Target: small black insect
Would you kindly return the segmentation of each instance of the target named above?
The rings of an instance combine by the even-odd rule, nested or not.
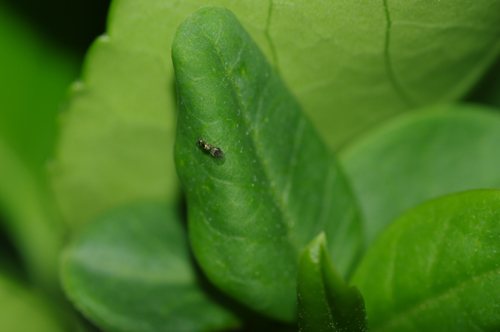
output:
[[[201,138],[200,137],[199,132],[198,135],[199,140],[198,140],[197,144],[205,150],[210,152],[211,155],[216,158],[223,158],[224,154],[224,151],[218,147],[216,147],[206,142]]]

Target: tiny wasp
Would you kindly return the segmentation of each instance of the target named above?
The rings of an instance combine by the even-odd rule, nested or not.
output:
[[[210,152],[211,155],[216,158],[223,158],[224,154],[224,151],[218,147],[216,147],[206,142],[201,138],[200,139],[199,131],[198,133],[198,140],[197,144],[205,150]]]

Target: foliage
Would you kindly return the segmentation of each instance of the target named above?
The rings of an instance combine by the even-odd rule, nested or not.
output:
[[[205,1],[114,0],[109,16],[107,33],[96,40],[86,56],[81,79],[72,84],[62,115],[57,115],[58,103],[75,71],[74,58],[28,28],[6,7],[0,7],[0,40],[9,47],[0,52],[1,61],[13,64],[1,78],[0,147],[0,221],[20,258],[0,255],[0,297],[9,331],[209,331],[232,330],[279,331],[463,331],[500,329],[498,316],[500,209],[500,130],[498,70],[500,4],[496,0],[424,3],[417,1],[338,1],[323,3],[256,1],[213,1],[227,8],[207,6]],[[72,237],[62,253],[59,284],[56,264],[67,233]],[[74,315],[75,308],[97,327]],[[55,117],[60,121],[59,137],[55,139]],[[460,103],[462,98],[491,106]],[[64,302],[60,286],[74,307]],[[17,317],[34,316],[34,324]],[[53,159],[45,170],[52,149]]]

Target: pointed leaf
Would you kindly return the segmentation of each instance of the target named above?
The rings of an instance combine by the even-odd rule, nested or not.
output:
[[[329,251],[342,276],[347,274],[360,248],[360,232],[358,215],[348,187],[335,161],[303,115],[298,104],[250,37],[230,11],[217,7],[204,7],[191,16],[177,29],[172,48],[180,105],[175,151],[176,165],[188,198],[190,237],[195,255],[211,281],[231,295],[258,311],[283,320],[293,320],[296,313],[296,277],[299,255],[315,235],[324,230],[332,239]],[[205,143],[218,144],[225,153],[223,158],[214,157],[198,144],[198,132]]]
[[[62,264],[62,279],[65,290],[77,307],[90,319],[104,329],[121,332],[144,331],[207,331],[220,330],[237,325],[238,321],[232,313],[214,300],[203,290],[197,279],[189,254],[186,237],[180,223],[179,218],[171,207],[151,203],[132,206],[118,210],[92,223],[65,251]]]
[[[366,255],[353,278],[351,283],[359,287],[365,299],[370,331],[451,331],[455,332],[468,331],[498,331],[500,327],[500,318],[498,311],[500,300],[500,190],[478,190],[448,196],[430,201],[404,214],[380,237]]]
[[[370,134],[343,152],[341,160],[360,201],[366,223],[366,230],[369,244],[375,239],[393,219],[406,210],[431,198],[464,190],[482,188],[500,188],[500,115],[488,108],[471,105],[440,105],[419,113],[404,116]]]
[[[332,265],[326,247],[326,241],[324,232],[315,238],[304,251],[300,259],[297,284],[299,321],[299,332],[306,332],[326,331],[336,332],[345,331],[349,332],[366,331],[366,320],[365,307],[362,295],[357,288],[353,286],[349,287],[339,276]]]

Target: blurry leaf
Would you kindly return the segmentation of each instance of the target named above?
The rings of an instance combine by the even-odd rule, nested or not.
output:
[[[336,163],[301,111],[300,107],[256,45],[231,12],[219,7],[206,7],[196,12],[179,26],[172,45],[172,53],[176,74],[180,108],[179,112],[175,152],[176,166],[187,195],[191,243],[196,257],[210,280],[230,295],[257,311],[281,320],[290,321],[296,318],[296,275],[299,256],[311,240],[323,230],[331,240],[330,254],[341,275],[347,275],[359,251],[362,237],[358,212],[346,183]],[[219,145],[226,152],[223,158],[215,157],[197,145],[198,133],[207,142]]]
[[[338,275],[331,263],[327,253],[325,235],[321,232],[309,245],[302,254],[300,259],[297,283],[298,298],[299,332],[340,331],[366,331],[366,316],[363,298],[356,286],[349,287]]]
[[[147,2],[128,0],[115,1],[111,11],[108,31],[114,45],[121,45],[120,52],[134,49],[142,52],[135,55],[147,62],[153,54],[163,65],[161,69],[170,86],[173,73],[167,51],[177,25],[200,6],[210,4],[223,6],[233,11],[283,77],[330,147],[337,147],[368,127],[398,113],[421,105],[460,98],[478,80],[500,51],[500,24],[500,2],[495,0],[473,1],[464,0],[424,2],[416,0],[394,1],[345,0],[341,1],[305,1],[292,0],[282,1],[194,0],[174,1],[152,0]],[[111,72],[121,77],[130,67],[114,66],[121,70]],[[167,106],[173,109],[173,95],[169,94]],[[157,69],[149,74],[156,75]]]
[[[216,331],[237,325],[238,321],[231,312],[213,299],[202,289],[195,273],[189,253],[186,236],[179,219],[173,208],[158,204],[149,203],[122,208],[96,220],[68,247],[64,254],[62,264],[62,281],[67,294],[84,315],[106,330],[123,332],[195,331]]]
[[[64,319],[50,301],[33,289],[29,288],[1,272],[0,273],[0,328],[2,332],[63,332],[70,331]]]
[[[368,244],[372,242],[389,223],[400,214],[410,208],[431,198],[450,193],[477,188],[500,188],[500,114],[492,112],[487,108],[471,105],[440,105],[417,114],[406,115],[375,131],[347,149],[341,156],[344,168],[350,179],[363,211],[368,239]]]
[[[77,67],[75,60],[70,54],[40,35],[36,30],[23,21],[2,2],[0,6],[0,61],[1,65],[0,84],[0,212],[3,226],[22,257],[32,280],[46,290],[58,291],[57,270],[57,261],[58,251],[62,244],[65,227],[58,217],[46,183],[45,164],[55,140],[55,120],[61,100],[65,97],[67,86],[75,76]]]
[[[63,125],[57,152],[57,162],[53,166],[52,173],[59,202],[64,215],[69,222],[76,226],[86,222],[101,212],[118,205],[137,200],[152,199],[173,200],[177,192],[177,182],[172,158],[173,142],[173,116],[167,78],[164,74],[161,61],[153,54],[145,53],[138,48],[123,48],[110,37],[104,36],[95,42],[87,57],[82,82],[78,82],[73,85],[68,109],[62,120]]]
[[[40,35],[36,30],[23,21],[2,2],[0,6],[0,70],[0,136],[17,154],[21,161],[36,178],[40,177],[44,178],[46,160],[53,146],[55,138],[56,116],[61,102],[65,96],[68,84],[76,77],[77,68],[76,59],[58,46]]]
[[[377,241],[364,258],[351,283],[359,287],[365,299],[370,331],[439,331],[443,332],[494,331],[500,330],[500,318],[498,309],[500,305],[500,270],[499,266],[500,246],[500,190],[482,190],[462,193],[444,197],[426,203],[400,217]]]
[[[7,231],[22,257],[32,280],[39,285],[51,291],[59,291],[57,272],[58,257],[64,238],[65,228],[58,217],[50,195],[47,190],[9,147],[0,138],[0,212],[2,216],[3,226]]]

